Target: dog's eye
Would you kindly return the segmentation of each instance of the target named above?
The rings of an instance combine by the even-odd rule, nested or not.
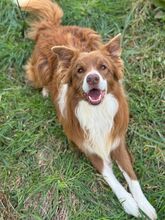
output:
[[[103,64],[101,66],[100,64],[100,69],[103,70],[107,69],[107,66]]]
[[[83,67],[81,67],[77,69],[78,74],[79,73],[83,73],[85,71]]]

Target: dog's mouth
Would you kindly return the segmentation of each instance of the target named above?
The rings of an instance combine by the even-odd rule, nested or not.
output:
[[[105,94],[105,90],[102,90],[94,88],[90,90],[89,91],[88,93],[84,93],[85,97],[89,103],[93,105],[97,105],[101,103],[103,99]]]

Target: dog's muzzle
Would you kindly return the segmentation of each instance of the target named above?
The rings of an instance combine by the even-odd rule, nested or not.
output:
[[[85,99],[91,104],[93,105],[97,105],[101,103],[104,97],[107,90],[107,83],[97,71],[93,71],[89,73],[88,73],[84,79],[83,86],[83,91]]]

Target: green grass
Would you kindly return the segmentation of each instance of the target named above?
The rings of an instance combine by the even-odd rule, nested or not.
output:
[[[24,76],[23,66],[32,51],[33,43],[24,37],[24,32],[27,28],[26,20],[27,14],[21,12],[8,0],[1,0],[0,5],[0,90],[0,219],[5,220],[13,219],[40,220],[58,219],[63,220],[118,220],[135,219],[125,214],[115,196],[99,174],[93,168],[83,155],[79,154],[72,149],[56,119],[56,114],[49,99],[43,99],[39,91],[35,90],[27,85]],[[127,140],[130,149],[133,153],[135,158],[135,168],[146,196],[156,209],[160,220],[165,219],[165,145],[164,135],[165,127],[163,123],[165,106],[164,94],[165,82],[165,49],[164,45],[165,33],[164,21],[155,18],[156,11],[148,0],[129,1],[99,0],[59,0],[65,14],[63,22],[66,25],[74,24],[91,27],[98,31],[105,40],[119,32],[123,33],[123,58],[125,62],[125,84],[129,98],[130,110],[130,122]],[[119,171],[115,168],[117,177],[125,184]]]

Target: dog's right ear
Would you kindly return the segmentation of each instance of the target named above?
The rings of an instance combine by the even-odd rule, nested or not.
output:
[[[50,49],[57,55],[57,56],[59,60],[64,62],[66,63],[67,61],[67,63],[71,62],[72,59],[75,55],[77,51],[73,49],[63,46],[55,46]]]

